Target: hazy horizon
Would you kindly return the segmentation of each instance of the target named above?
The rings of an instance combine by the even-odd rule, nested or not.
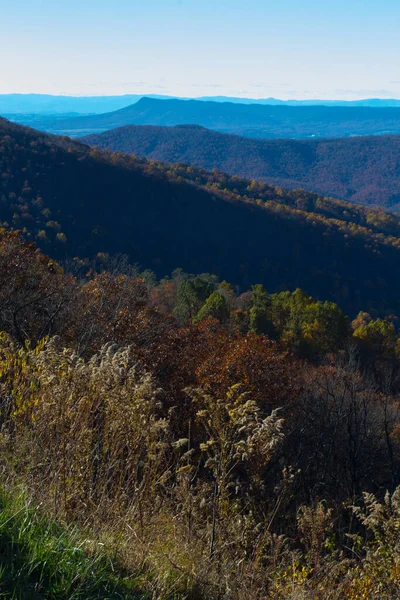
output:
[[[246,5],[240,0],[201,0],[149,0],[144,4],[134,0],[96,1],[57,3],[46,0],[19,0],[18,8],[5,0],[0,0],[2,18],[0,25],[0,55],[3,59],[0,93],[33,93],[65,96],[144,95],[154,94],[183,97],[224,96],[253,98],[356,100],[367,98],[400,98],[400,42],[397,25],[400,17],[400,4],[394,0],[384,0],[378,5],[372,0],[340,0],[322,5],[314,0],[288,0],[279,4],[270,0],[250,0]]]
[[[338,98],[328,97],[324,98],[318,97],[312,97],[308,98],[304,97],[290,98],[291,97],[265,96],[233,95],[217,94],[213,95],[209,94],[188,96],[181,96],[165,94],[158,94],[149,92],[145,93],[138,92],[114,94],[103,93],[81,94],[77,93],[73,94],[65,93],[46,93],[38,91],[36,92],[0,92],[0,96],[45,96],[65,98],[112,98],[138,96],[146,97],[157,96],[161,98],[179,99],[183,100],[210,99],[211,102],[213,98],[233,98],[253,100],[276,100],[284,102],[295,101],[303,101],[308,102],[315,101],[352,102],[376,100],[393,100],[400,101],[400,91],[398,97],[392,96],[385,97],[381,96],[365,96],[351,99],[343,97]]]

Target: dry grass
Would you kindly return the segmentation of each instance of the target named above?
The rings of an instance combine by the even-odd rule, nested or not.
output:
[[[98,539],[117,552],[119,560],[132,574],[143,573],[141,586],[151,598],[297,599],[303,598],[328,599],[396,598],[400,588],[398,570],[400,551],[396,536],[388,532],[398,531],[397,496],[382,508],[367,497],[367,513],[382,516],[378,525],[359,511],[359,518],[370,533],[370,550],[357,553],[358,540],[354,539],[348,560],[333,539],[334,515],[323,503],[299,511],[297,544],[276,532],[275,525],[281,517],[296,474],[286,469],[264,503],[266,483],[263,475],[271,461],[278,461],[283,438],[283,423],[278,410],[265,417],[249,395],[235,385],[220,399],[199,390],[188,390],[187,398],[194,406],[194,420],[188,424],[187,438],[178,437],[173,428],[175,407],[166,408],[151,376],[138,370],[131,348],[106,345],[90,360],[81,359],[74,351],[60,347],[56,339],[40,343],[34,350],[18,348],[4,335],[0,343],[0,387],[1,407],[0,464],[4,480],[24,483],[35,502],[40,502],[51,517],[90,528]],[[363,579],[367,569],[380,573],[380,597]],[[391,553],[392,558],[379,563],[382,552]],[[372,595],[361,595],[364,588]]]

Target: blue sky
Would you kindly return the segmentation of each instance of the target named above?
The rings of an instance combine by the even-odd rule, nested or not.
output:
[[[259,98],[271,96],[283,98],[325,98],[400,97],[400,0],[394,0],[240,0],[0,0],[0,93],[42,93],[84,95],[151,93],[185,96],[216,95],[233,95]]]

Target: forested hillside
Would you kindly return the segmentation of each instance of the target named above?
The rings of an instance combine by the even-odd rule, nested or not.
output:
[[[257,140],[223,134],[196,126],[178,126],[172,127],[136,126],[132,125],[81,138],[85,143],[113,151],[126,152],[151,159],[170,162],[181,162],[211,170],[215,168],[230,174],[263,181],[291,189],[304,189],[366,205],[380,205],[397,210],[400,206],[400,136],[380,136],[308,141],[284,140]]]
[[[317,298],[337,301],[351,315],[362,309],[388,314],[400,312],[398,259],[399,255],[399,219],[382,211],[355,207],[350,204],[303,192],[290,192],[268,185],[179,165],[169,166],[126,155],[91,149],[80,143],[39,133],[2,120],[0,143],[0,218],[5,225],[24,230],[27,236],[55,258],[63,259],[67,257],[93,258],[99,253],[125,253],[131,262],[153,270],[160,276],[170,273],[178,266],[191,273],[212,272],[243,289],[259,281],[271,292],[300,287]]]
[[[342,106],[278,106],[238,104],[230,102],[216,102],[192,100],[142,98],[137,103],[114,112],[98,115],[75,117],[57,121],[44,118],[38,127],[56,133],[76,136],[100,132],[110,129],[131,124],[144,125],[172,126],[182,124],[195,124],[222,132],[235,134],[253,138],[289,138],[302,139],[306,138],[347,137],[357,135],[400,134],[400,109],[396,107]]]

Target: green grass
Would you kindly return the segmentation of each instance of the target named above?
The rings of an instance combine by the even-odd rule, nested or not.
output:
[[[113,558],[108,556],[101,545],[81,538],[76,529],[63,527],[44,518],[21,497],[10,497],[0,492],[0,597],[15,600],[86,600],[93,599],[104,600],[145,598],[136,592],[135,579],[124,575],[117,567]],[[90,554],[85,550],[90,544],[91,548]]]

